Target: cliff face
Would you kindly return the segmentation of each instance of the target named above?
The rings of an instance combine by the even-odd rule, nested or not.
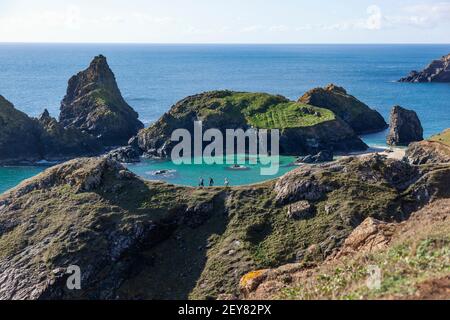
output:
[[[138,137],[139,146],[145,152],[152,155],[167,157],[175,144],[169,140],[174,129],[184,128],[193,133],[193,121],[202,120],[204,129],[217,128],[223,132],[227,129],[247,129],[251,127],[262,129],[280,129],[280,152],[287,154],[299,154],[316,153],[321,150],[327,149],[336,151],[363,150],[367,147],[356,135],[352,129],[340,119],[336,118],[333,112],[322,108],[290,101],[284,97],[271,95],[263,93],[255,93],[224,91],[214,91],[188,97],[178,102],[152,126],[139,132]]]
[[[126,145],[129,139],[134,136],[144,126],[137,118],[137,114],[123,99],[117,86],[114,75],[107,64],[105,56],[97,56],[88,68],[70,79],[67,94],[62,103],[60,118],[60,122],[50,116],[47,110],[37,119],[31,118],[25,114],[15,109],[13,105],[0,95],[0,165],[24,163],[30,164],[40,160],[51,160],[60,161],[82,156],[92,156],[101,154],[107,147],[119,145]]]
[[[351,127],[357,134],[361,134],[381,131],[387,128],[387,124],[381,115],[377,111],[370,108],[365,104],[354,97],[348,94],[344,88],[331,84],[323,88],[316,88],[309,91],[302,96],[299,100],[299,102],[308,104],[328,109],[332,111]]]
[[[143,128],[143,124],[138,119],[138,115],[125,101],[122,97],[116,82],[115,77],[108,65],[105,57],[101,55],[94,58],[89,67],[85,70],[72,77],[69,81],[66,95],[61,104],[60,123],[66,127],[79,129],[98,138],[99,142],[103,145],[108,146],[114,146],[126,144],[130,138]]]
[[[427,140],[410,144],[406,151],[405,158],[409,163],[419,165],[419,164],[436,163],[445,163],[450,162],[450,128],[441,133],[431,137]]]
[[[54,118],[50,116],[47,110],[45,110],[36,121],[40,128],[40,137],[39,135],[41,156],[47,160],[54,160],[68,159],[81,156],[92,156],[100,154],[103,149],[96,138],[75,128],[65,128]]]
[[[430,63],[425,69],[419,72],[417,71],[412,71],[409,75],[405,77],[400,79],[399,82],[450,82],[450,53],[449,55],[444,56],[439,60],[435,60]]]
[[[38,128],[31,118],[14,108],[14,106],[2,96],[0,94],[0,164],[15,161],[19,162],[24,161],[34,161],[40,159],[39,149]]]
[[[96,155],[102,152],[103,148],[94,137],[86,134],[77,129],[71,128],[65,128],[53,118],[49,115],[47,110],[37,119],[28,117],[27,115],[15,109],[13,105],[4,98],[0,96],[0,165],[17,164],[30,164],[40,160],[60,160],[86,155]]]
[[[389,133],[387,137],[387,145],[408,145],[409,143],[423,140],[423,129],[420,121],[417,115],[413,110],[409,110],[395,105],[391,111],[390,118],[390,129]]]
[[[171,299],[194,298],[199,299],[240,296],[238,285],[240,278],[249,271],[275,267],[293,262],[319,262],[334,254],[355,227],[369,217],[391,222],[402,220],[419,206],[450,195],[448,188],[449,166],[441,165],[418,168],[399,161],[387,160],[377,155],[363,158],[350,158],[320,166],[304,165],[278,180],[258,185],[234,188],[212,188],[200,189],[174,186],[163,183],[143,181],[116,162],[103,158],[86,158],[73,160],[50,169],[0,196],[0,299],[96,299]],[[66,287],[67,269],[71,265],[78,265],[81,271],[81,290],[70,290]],[[308,215],[287,215],[294,210],[305,208],[307,203],[310,211]]]
[[[315,299],[392,299],[445,300],[449,298],[450,276],[448,272],[448,266],[450,238],[450,199],[442,199],[428,205],[413,214],[410,219],[401,223],[388,223],[372,218],[368,218],[350,234],[337,254],[328,258],[324,263],[316,265],[296,264],[285,265],[278,268],[253,271],[243,277],[240,282],[240,288],[245,298],[254,300],[269,299]],[[375,267],[381,268],[380,287],[368,287],[369,272]]]

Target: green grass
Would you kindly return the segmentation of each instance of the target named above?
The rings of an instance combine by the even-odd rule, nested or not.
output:
[[[294,102],[288,102],[271,106],[263,113],[254,114],[248,118],[248,122],[252,125],[258,128],[271,129],[277,128],[280,129],[302,127],[312,126],[327,121],[334,120],[335,116],[332,112],[328,110]]]
[[[201,118],[207,118],[211,119],[216,116],[219,116],[227,122],[247,122],[248,125],[263,129],[280,129],[302,127],[313,126],[322,122],[334,120],[335,116],[333,112],[329,110],[295,102],[290,101],[284,97],[265,93],[230,92],[224,91],[222,95],[216,96],[212,94],[201,97],[191,103],[188,108],[180,108],[179,111],[183,114],[189,110],[195,110]]]
[[[347,259],[336,265],[331,265],[311,273],[310,277],[301,284],[294,285],[280,291],[277,299],[338,299],[349,300],[365,298],[372,299],[389,296],[407,296],[415,294],[415,287],[424,280],[442,277],[450,273],[450,249],[449,244],[450,238],[446,235],[431,235],[417,242],[407,242],[398,244],[387,250],[373,254],[362,255],[355,259]],[[369,265],[378,265],[382,272],[381,284],[380,288],[369,289],[366,285],[367,273]]]
[[[450,129],[448,129],[441,133],[434,135],[427,140],[439,142],[448,146],[450,146]]]

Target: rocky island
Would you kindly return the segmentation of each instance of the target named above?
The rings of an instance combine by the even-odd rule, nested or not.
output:
[[[412,71],[409,75],[405,77],[400,79],[399,82],[416,82],[414,83],[423,82],[450,82],[450,54],[442,57],[441,59],[432,61],[425,69],[419,72],[417,71]]]
[[[37,119],[30,117],[18,110],[8,101],[0,95],[0,165],[13,164],[32,164],[40,160],[55,161],[62,161],[82,156],[92,156],[101,154],[111,147],[124,145],[144,126],[138,119],[138,115],[123,99],[117,86],[114,75],[108,65],[105,57],[100,55],[94,58],[89,67],[70,79],[66,95],[61,104],[60,122],[52,117],[46,109]]]
[[[212,91],[188,97],[178,102],[153,125],[139,132],[138,137],[138,145],[143,152],[151,156],[168,157],[175,143],[169,140],[174,129],[184,128],[193,133],[193,120],[202,121],[204,129],[215,128],[220,130],[241,128],[245,130],[249,128],[268,129],[280,129],[280,153],[294,155],[315,154],[323,150],[342,152],[365,150],[367,147],[350,126],[332,111],[328,109],[300,102],[291,101],[282,96],[259,93],[224,91]]]

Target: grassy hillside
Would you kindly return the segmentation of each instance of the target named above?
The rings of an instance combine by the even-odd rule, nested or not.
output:
[[[439,142],[448,146],[450,146],[450,129],[448,129],[440,133],[435,135],[429,138],[428,140],[431,141]]]

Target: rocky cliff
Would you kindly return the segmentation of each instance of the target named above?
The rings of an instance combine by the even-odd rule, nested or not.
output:
[[[117,85],[114,74],[109,67],[104,56],[100,55],[93,59],[89,67],[85,70],[72,77],[69,81],[66,95],[62,101],[61,105],[60,122],[64,127],[80,129],[80,130],[96,137],[103,146],[110,146],[125,145],[131,137],[135,135],[139,130],[143,128],[143,124],[138,119],[138,115],[124,100]]]
[[[419,141],[423,140],[423,129],[420,121],[417,115],[413,110],[409,110],[398,106],[394,106],[391,111],[390,118],[390,129],[389,133],[387,137],[387,145],[407,145],[413,142]]]
[[[450,199],[441,199],[428,205],[413,214],[408,220],[401,223],[388,223],[372,218],[368,218],[350,234],[339,251],[324,262],[316,265],[294,264],[285,265],[275,269],[258,270],[249,273],[240,280],[240,290],[247,299],[259,300],[264,299],[320,299],[392,299],[445,300],[450,297],[449,251],[450,241]],[[367,282],[372,271],[376,273],[375,268],[379,268],[380,281]]]
[[[381,131],[387,128],[387,124],[381,115],[377,111],[372,109],[362,102],[353,96],[348,94],[344,88],[331,84],[330,84],[324,88],[316,88],[309,91],[302,96],[299,100],[299,102],[308,104],[331,110],[333,112],[344,121],[358,134],[362,134]]]
[[[13,105],[4,98],[0,96],[0,165],[17,164],[31,164],[40,160],[55,160],[59,161],[80,156],[97,155],[104,151],[95,138],[76,129],[72,128],[65,128],[53,118],[49,114],[47,110],[37,119],[28,117],[27,115],[15,109]]]
[[[12,104],[0,95],[0,165],[9,164],[31,164],[40,160],[61,161],[82,156],[93,156],[101,154],[110,146],[126,145],[129,139],[139,131],[144,125],[137,119],[138,115],[123,99],[117,86],[114,75],[107,64],[105,56],[97,56],[92,62],[88,69],[79,73],[70,79],[67,94],[62,103],[60,118],[60,122],[50,116],[46,109],[38,119],[32,118],[14,108]],[[134,149],[127,153],[133,152],[135,158],[139,158]],[[123,159],[127,152],[119,158]]]
[[[251,271],[276,267],[292,262],[317,263],[336,253],[350,233],[368,217],[389,222],[401,221],[422,205],[450,196],[448,185],[450,174],[450,165],[436,165],[416,167],[400,161],[388,160],[379,155],[360,158],[350,158],[322,165],[304,165],[278,180],[247,187],[198,189],[145,181],[137,177],[116,162],[105,158],[89,158],[77,159],[52,168],[0,196],[0,299],[173,299],[192,298],[199,299],[241,297],[238,284],[242,276]],[[67,267],[77,265],[81,271],[81,290],[69,290],[65,284],[68,278]],[[308,215],[296,214],[307,207],[309,211]],[[431,270],[433,265],[421,264]]]
[[[92,156],[100,154],[103,150],[102,146],[96,138],[75,128],[66,128],[54,118],[50,116],[46,109],[37,120],[40,130],[39,140],[41,153],[41,157],[49,161],[54,160],[69,159],[81,156]]]
[[[211,128],[216,128],[224,132],[227,129],[247,129],[251,127],[262,129],[280,129],[280,152],[286,154],[302,154],[315,153],[325,149],[337,151],[364,150],[368,147],[359,139],[351,128],[329,110],[301,103],[292,102],[284,97],[261,93],[255,93],[224,91],[212,91],[188,97],[178,102],[152,126],[139,132],[138,137],[138,142],[141,149],[148,154],[164,157],[169,156],[174,143],[169,140],[174,129],[184,128],[193,133],[193,121],[202,121],[204,130]]]
[[[424,141],[414,143],[410,144],[406,151],[405,158],[409,163],[419,165],[419,164],[436,163],[445,163],[450,162],[450,128],[441,133],[433,136]]]
[[[407,76],[398,80],[401,82],[450,82],[450,53],[449,55],[444,56],[439,60],[435,60],[430,63],[425,69],[419,72],[417,71],[413,71]]]
[[[0,94],[0,164],[4,163],[28,161],[35,161],[40,159],[39,140],[39,131],[34,121],[25,114],[15,109],[13,105],[2,96]]]

